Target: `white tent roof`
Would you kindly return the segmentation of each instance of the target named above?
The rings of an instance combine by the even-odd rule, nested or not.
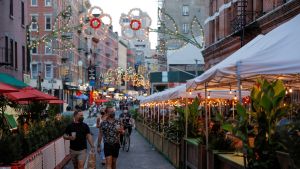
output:
[[[201,75],[187,82],[188,89],[193,88],[208,82],[212,85],[217,85],[224,82],[236,82],[237,73],[238,71],[243,79],[259,75],[292,75],[300,73],[300,51],[299,53],[300,45],[300,31],[299,27],[300,23],[300,14],[286,23],[279,26],[264,36],[260,35],[233,54]]]
[[[177,50],[172,51],[168,51],[167,56],[167,64],[177,64],[175,65],[182,64],[196,64],[195,59],[200,60],[198,63],[199,64],[204,64],[204,59],[202,54],[202,50],[191,44],[188,44],[183,47]]]
[[[186,84],[184,84],[173,88],[168,89],[164,91],[153,94],[149,96],[142,100],[141,99],[141,103],[158,102],[176,99],[181,98],[194,98],[198,96],[200,94],[203,99],[205,97],[205,93],[202,89],[202,91],[195,91],[191,93],[187,92],[186,91]],[[213,91],[208,91],[210,94],[210,98],[229,99],[233,99],[235,95],[233,90],[233,94],[229,94],[229,90],[215,90]],[[251,95],[249,91],[242,91],[242,97]]]

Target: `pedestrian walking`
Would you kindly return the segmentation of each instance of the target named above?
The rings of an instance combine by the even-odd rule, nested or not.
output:
[[[120,133],[122,132],[121,126],[119,121],[115,119],[115,111],[114,107],[110,106],[109,105],[106,109],[107,118],[103,121],[100,124],[99,134],[98,139],[98,149],[97,147],[98,152],[101,151],[100,147],[102,142],[102,138],[103,138],[104,146],[104,151],[106,162],[106,168],[109,169],[116,169],[116,163],[119,153],[120,145],[119,141],[120,137]]]
[[[82,111],[74,111],[74,120],[71,124],[67,126],[66,131],[65,129],[64,139],[69,140],[70,140],[70,152],[73,164],[74,165],[74,169],[82,169],[84,168],[84,164],[86,160],[87,156],[87,141],[88,141],[91,147],[91,151],[94,152],[95,150],[93,143],[92,134],[91,136],[90,130],[87,124],[83,122],[84,119]]]
[[[106,120],[107,116],[105,110],[106,109],[102,107],[100,110],[100,116],[97,117],[96,126],[100,131],[100,125],[102,121]],[[105,163],[105,159],[104,148],[103,137],[101,142],[100,147],[97,147],[101,150],[99,150],[100,152],[100,156],[102,166],[103,165],[105,165],[106,161]]]

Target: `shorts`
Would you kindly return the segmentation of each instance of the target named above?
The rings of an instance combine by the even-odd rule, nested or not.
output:
[[[112,145],[107,143],[104,143],[104,151],[105,157],[112,156],[114,158],[118,158],[119,153],[120,145],[119,143],[116,143]]]
[[[86,149],[78,151],[77,151],[70,149],[70,152],[73,163],[74,162],[82,161],[85,162],[87,157],[87,153]]]

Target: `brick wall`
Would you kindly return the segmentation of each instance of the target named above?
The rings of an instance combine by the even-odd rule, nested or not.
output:
[[[247,23],[245,35],[245,43],[249,42],[259,34],[265,34],[272,30],[283,23],[300,13],[300,1],[294,0],[284,4],[282,0],[248,0],[248,4],[247,9],[248,13],[247,18]],[[205,68],[207,69],[223,60],[225,58],[240,48],[241,44],[240,38],[237,33],[233,34],[231,21],[232,21],[238,13],[236,4],[232,4],[230,8],[228,8],[221,12],[217,19],[208,22],[205,26],[206,49],[202,52],[206,63]],[[211,15],[213,15],[216,10],[216,3],[225,2],[220,0],[213,0],[210,4],[210,10],[213,11]],[[218,4],[219,6],[223,4]]]

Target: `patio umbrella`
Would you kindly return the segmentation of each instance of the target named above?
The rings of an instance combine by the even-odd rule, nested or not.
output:
[[[42,92],[31,87],[26,87],[22,89],[21,90],[21,91],[25,91],[24,92],[33,94],[37,96],[38,98],[35,99],[37,100],[42,100],[40,101],[45,100],[45,101],[50,100],[58,100],[58,98],[48,94]]]
[[[51,100],[47,103],[52,104],[64,104],[64,100]]]
[[[94,103],[101,103],[108,102],[110,100],[103,99],[99,99],[94,101],[96,102]]]
[[[9,99],[15,101],[29,101],[35,99],[36,99],[39,97],[36,95],[28,92],[21,91],[17,92],[5,93],[4,96],[5,96]]]
[[[0,94],[3,93],[16,92],[19,90],[11,86],[0,82]]]

